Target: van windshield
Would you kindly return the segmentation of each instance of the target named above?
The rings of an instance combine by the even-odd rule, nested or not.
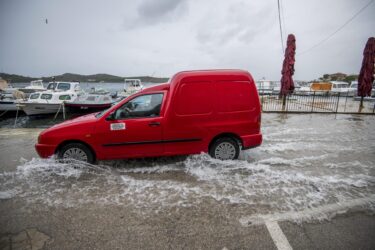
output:
[[[100,118],[112,107],[108,108],[99,112],[96,114],[95,115],[96,118]]]

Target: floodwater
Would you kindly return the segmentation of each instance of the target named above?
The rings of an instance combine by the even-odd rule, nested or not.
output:
[[[54,207],[77,207],[91,205],[99,206],[116,205],[134,208],[140,213],[157,213],[161,211],[172,211],[188,207],[218,207],[226,209],[230,215],[238,218],[245,214],[257,215],[299,211],[361,198],[372,197],[375,193],[375,116],[333,115],[300,115],[264,114],[262,128],[264,142],[260,147],[242,152],[238,161],[221,161],[212,159],[206,154],[183,157],[101,162],[97,165],[91,165],[78,162],[58,163],[52,159],[26,158],[33,151],[32,142],[23,144],[23,140],[35,140],[40,129],[18,129],[0,128],[0,150],[3,158],[10,143],[20,140],[13,151],[19,160],[11,167],[0,170],[0,199],[11,199],[28,203],[38,203]],[[369,200],[368,209],[375,211],[374,201]]]

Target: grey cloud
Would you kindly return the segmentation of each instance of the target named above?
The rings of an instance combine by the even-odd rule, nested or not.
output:
[[[211,68],[238,68],[249,70],[256,80],[262,76],[272,79],[280,79],[280,73],[283,57],[280,41],[277,10],[277,1],[245,0],[113,0],[106,1],[96,0],[60,0],[6,1],[0,0],[0,31],[2,39],[0,43],[0,71],[34,76],[59,74],[67,72],[90,74],[101,72],[120,75],[131,75],[154,74],[160,76],[169,76],[180,70]],[[355,1],[351,0],[321,0],[309,1],[289,0],[283,2],[286,25],[284,26],[285,34],[294,33],[297,39],[297,47],[295,79],[307,80],[317,78],[323,74],[332,72],[357,73],[361,65],[363,49],[368,37],[373,36],[375,2],[371,5],[342,30],[318,47],[303,55],[299,54],[323,39],[344,23],[368,1],[366,0]],[[44,18],[48,18],[48,25],[44,23]],[[332,8],[336,12],[332,16]]]
[[[144,0],[137,8],[137,15],[131,20],[127,19],[125,22],[125,28],[136,28],[142,26],[150,26],[175,20],[175,19],[180,18],[185,14],[188,8],[187,4],[187,0]]]
[[[198,41],[204,45],[212,46],[213,45],[222,45],[234,40],[238,40],[244,43],[251,43],[259,32],[265,32],[273,25],[271,16],[274,12],[270,10],[269,6],[261,6],[256,8],[253,4],[241,2],[230,4],[229,8],[225,8],[218,12],[214,9],[210,15],[211,20],[201,20],[201,23],[207,23],[199,28],[196,35]]]

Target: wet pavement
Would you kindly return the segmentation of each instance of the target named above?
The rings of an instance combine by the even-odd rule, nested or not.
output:
[[[262,128],[264,136],[264,142],[261,147],[242,152],[238,161],[217,161],[204,154],[184,157],[99,162],[96,166],[76,162],[65,164],[38,158],[34,150],[33,145],[44,123],[31,126],[37,128],[11,128],[4,126],[0,130],[0,248],[16,245],[20,242],[29,248],[34,241],[48,249],[107,248],[145,248],[158,249],[162,248],[257,249],[282,249],[286,246],[301,249],[331,248],[336,249],[375,249],[375,215],[375,116],[335,115],[300,115],[264,114]]]

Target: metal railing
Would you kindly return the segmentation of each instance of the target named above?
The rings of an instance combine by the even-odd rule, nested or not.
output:
[[[354,113],[375,114],[375,98],[366,98],[364,102],[363,101],[364,106],[361,110],[359,109],[360,99],[355,97],[353,92],[340,92],[316,91],[299,91],[286,96],[285,102],[283,102],[283,97],[279,97],[279,93],[268,89],[260,89],[258,91],[260,98],[263,113],[264,112],[279,112],[302,113]]]

